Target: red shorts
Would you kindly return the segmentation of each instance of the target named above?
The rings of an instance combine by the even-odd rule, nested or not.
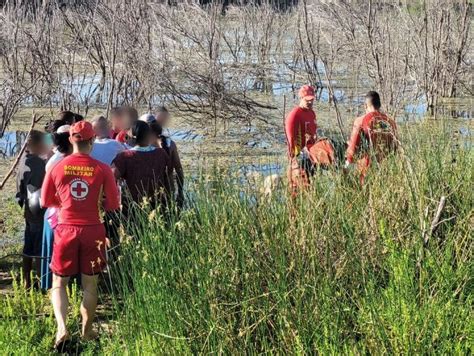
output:
[[[58,224],[54,231],[54,241],[52,258],[50,268],[54,274],[62,276],[72,276],[80,273],[90,275],[99,273],[106,267],[106,232],[103,224],[95,225],[74,225]]]

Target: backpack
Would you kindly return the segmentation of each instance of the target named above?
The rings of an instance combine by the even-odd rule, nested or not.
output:
[[[360,152],[363,154],[369,154],[374,156],[377,161],[379,161],[386,157],[390,153],[395,152],[397,148],[397,141],[393,124],[389,118],[384,114],[377,112],[368,114],[364,117],[361,128]]]

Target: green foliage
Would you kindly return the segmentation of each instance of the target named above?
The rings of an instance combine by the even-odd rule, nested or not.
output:
[[[0,213],[0,239],[9,241],[16,242],[21,235],[24,224],[23,213],[20,207],[16,201],[10,196],[14,196],[15,192],[12,190],[1,194],[3,195],[0,199],[1,212]],[[18,246],[15,246],[14,251],[16,252]],[[12,251],[3,251],[9,253]],[[7,196],[10,197],[7,200]]]
[[[14,350],[18,354],[27,354],[31,352],[36,352],[43,353],[49,349],[48,339],[43,336],[54,332],[54,321],[49,317],[45,317],[42,313],[46,308],[47,302],[42,295],[32,290],[26,290],[19,285],[14,278],[13,287],[13,294],[4,296],[0,300],[0,309],[1,313],[0,324],[0,349],[13,352]]]
[[[29,354],[42,355],[51,354],[53,350],[53,343],[56,329],[56,325],[51,305],[48,296],[41,293],[33,289],[26,290],[14,279],[13,286],[13,290],[8,294],[0,298],[0,350],[0,354],[19,355],[25,355]],[[79,310],[82,294],[78,292],[78,287],[74,282],[68,290],[70,305],[70,317],[68,321],[68,328],[73,334],[73,336],[76,340],[80,329],[80,317]],[[84,354],[94,354],[95,345],[88,343],[83,343],[77,342],[73,350],[80,351]]]
[[[402,133],[403,146],[399,153],[372,169],[364,186],[360,186],[354,174],[345,176],[338,172],[318,172],[310,189],[293,201],[287,197],[285,186],[275,191],[271,198],[263,197],[255,187],[237,184],[239,179],[221,171],[199,178],[189,189],[192,197],[189,209],[167,222],[142,206],[126,225],[127,235],[123,237],[122,256],[110,269],[112,281],[110,332],[102,334],[100,344],[85,346],[85,353],[121,354],[257,353],[322,354],[468,354],[472,352],[473,260],[473,236],[472,151],[460,149],[441,125],[427,122],[413,125]],[[49,310],[43,299],[32,292],[27,294],[16,287],[15,293],[0,304],[2,315],[8,315],[0,320],[0,348],[10,353],[46,350],[53,336],[54,324],[51,314],[33,317],[40,310]],[[446,196],[446,202],[437,227],[429,233],[441,196]],[[78,328],[77,310],[71,318],[71,328]],[[19,313],[30,316],[22,321],[11,317]],[[423,237],[430,233],[427,245],[423,246]]]
[[[472,153],[456,149],[448,134],[437,124],[423,123],[410,126],[410,131],[404,132],[404,144],[400,153],[371,170],[365,186],[361,188],[356,177],[344,177],[338,172],[323,172],[316,176],[311,190],[291,202],[282,189],[268,200],[249,188],[237,185],[233,177],[213,176],[200,179],[194,188],[191,209],[183,213],[180,219],[167,225],[145,212],[139,213],[133,223],[135,239],[127,239],[116,279],[122,278],[118,288],[124,304],[119,307],[119,332],[110,341],[122,340],[122,350],[133,352],[129,345],[137,345],[144,354],[165,350],[183,353],[239,353],[245,350],[251,353],[269,352],[338,354],[343,353],[468,353],[472,307],[472,237],[469,232],[472,221],[473,196],[468,193],[472,175]],[[441,195],[448,198],[439,224],[423,248],[423,235],[428,233]]]

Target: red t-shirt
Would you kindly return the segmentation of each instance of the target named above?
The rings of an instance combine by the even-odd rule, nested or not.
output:
[[[350,138],[348,142],[348,147],[346,153],[346,159],[352,163],[357,152],[359,148],[361,140],[361,133],[364,132],[368,135],[368,129],[367,125],[369,125],[372,119],[379,119],[387,122],[391,127],[392,132],[396,135],[397,131],[397,127],[395,121],[387,116],[387,115],[378,111],[368,113],[363,116],[357,118],[354,122],[352,132]]]
[[[114,139],[116,139],[117,136],[120,132],[120,130],[114,129],[110,129],[109,136],[109,138]]]
[[[288,144],[289,153],[291,157],[297,156],[308,143],[313,142],[316,134],[317,127],[316,120],[316,116],[313,110],[309,110],[299,107],[295,107],[288,115],[285,122],[285,128]]]
[[[127,130],[122,130],[116,135],[115,140],[119,141],[117,142],[125,143],[127,142],[128,132]]]
[[[119,208],[119,194],[116,182],[111,169],[106,165],[94,159],[86,154],[80,154],[76,153],[69,156],[60,161],[47,172],[42,186],[41,199],[43,207],[56,207],[60,208],[59,215],[59,224],[84,225],[93,225],[102,223],[100,214],[100,210],[112,211]]]

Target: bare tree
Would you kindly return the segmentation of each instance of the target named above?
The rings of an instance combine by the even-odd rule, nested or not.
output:
[[[472,5],[468,0],[454,1],[445,0],[438,3],[423,1],[420,17],[412,15],[409,10],[405,12],[413,31],[412,42],[419,56],[412,64],[414,73],[418,84],[426,97],[428,107],[431,114],[435,114],[439,98],[443,96],[452,97],[456,94],[456,90],[462,72],[469,64],[465,62],[469,41],[468,37],[470,24],[469,16],[472,10]]]
[[[277,96],[308,82],[317,87],[319,101],[327,94],[340,131],[344,137],[343,108],[355,113],[360,110],[359,99],[366,90],[373,88],[380,92],[387,110],[394,115],[405,110],[407,103],[423,99],[434,114],[439,98],[460,95],[462,91],[468,92],[472,61],[470,27],[472,6],[468,0],[449,0],[412,2],[376,0],[351,2],[343,0],[303,0],[297,5],[283,11],[271,1],[249,1],[225,7],[221,2],[175,2],[171,5],[162,2],[134,0],[99,0],[69,1],[49,0],[35,3],[12,1],[1,7],[0,40],[0,85],[0,135],[4,132],[20,107],[26,105],[49,107],[52,113],[60,108],[87,113],[90,107],[99,107],[107,111],[114,106],[128,103],[146,111],[163,104],[175,107],[190,125],[207,129],[213,136],[227,131],[232,124],[249,125],[259,123],[278,125],[276,107],[282,103]]]

